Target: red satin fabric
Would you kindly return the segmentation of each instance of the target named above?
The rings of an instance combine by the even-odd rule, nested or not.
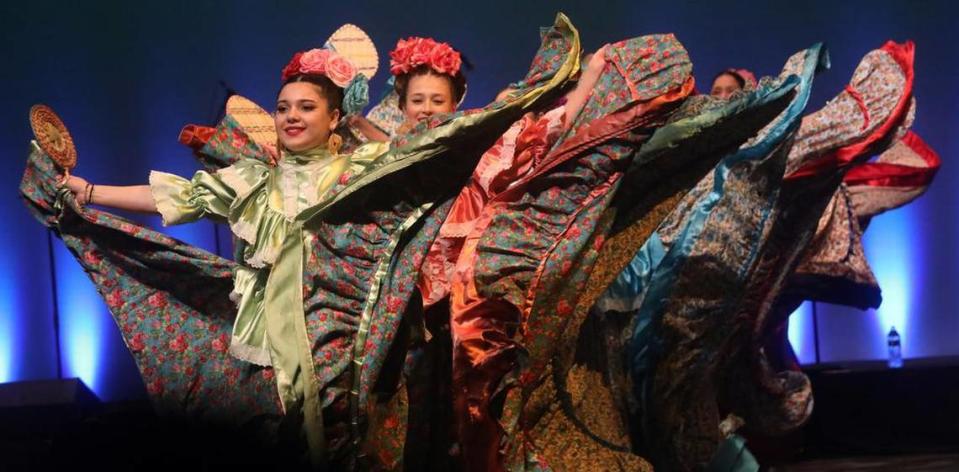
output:
[[[451,276],[466,237],[472,230],[483,209],[489,201],[509,188],[510,184],[519,180],[533,168],[534,156],[542,156],[563,131],[565,107],[560,106],[544,114],[528,113],[515,124],[481,158],[469,182],[458,196],[425,259],[420,274],[418,285],[422,295],[424,308],[433,305],[449,295]]]
[[[890,163],[878,162],[868,163],[855,167],[848,172],[844,179],[845,184],[852,186],[867,185],[877,187],[924,187],[929,185],[941,166],[941,161],[937,153],[932,149],[917,135],[910,131],[900,140],[925,162],[925,166],[921,167]]]
[[[888,40],[882,47],[897,63],[903,71],[905,76],[904,93],[890,117],[872,133],[864,139],[850,145],[841,147],[835,151],[811,162],[784,178],[788,180],[794,180],[814,175],[820,175],[825,172],[849,166],[858,157],[869,151],[870,147],[889,134],[900,121],[908,109],[912,93],[914,78],[913,68],[914,60],[914,43],[910,41],[900,44]]]
[[[178,141],[194,150],[199,150],[207,143],[216,132],[216,128],[199,125],[190,124],[185,126],[181,131],[178,138]]]
[[[528,316],[542,266],[537,270],[522,308],[503,300],[488,299],[480,295],[473,275],[477,244],[494,216],[506,205],[520,199],[528,190],[528,184],[537,177],[589,149],[613,137],[626,135],[630,130],[646,124],[687,97],[695,88],[691,78],[677,89],[648,101],[639,103],[590,123],[552,152],[547,152],[555,137],[529,138],[525,142],[536,142],[527,148],[528,154],[516,159],[514,168],[503,172],[499,187],[502,191],[489,197],[481,208],[469,207],[472,217],[472,230],[462,241],[450,282],[450,324],[453,340],[453,398],[460,443],[463,447],[465,464],[473,470],[502,470],[499,445],[504,430],[490,409],[490,403],[505,376],[516,367],[517,353],[524,348],[515,338],[525,334],[524,322]],[[529,132],[543,134],[542,128],[531,127]],[[612,186],[608,182],[599,186],[607,190]],[[476,199],[462,205],[467,206],[482,199]],[[621,175],[610,176],[613,181]],[[476,192],[466,199],[480,195]]]

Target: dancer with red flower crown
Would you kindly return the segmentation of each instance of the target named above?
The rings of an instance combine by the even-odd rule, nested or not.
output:
[[[417,123],[435,114],[455,112],[465,96],[466,90],[466,78],[462,70],[463,61],[460,53],[447,43],[438,42],[430,38],[411,37],[397,41],[396,47],[390,53],[390,71],[393,75],[390,82],[392,89],[365,117],[350,117],[350,124],[360,131],[368,140],[388,141],[391,136],[411,131]]]

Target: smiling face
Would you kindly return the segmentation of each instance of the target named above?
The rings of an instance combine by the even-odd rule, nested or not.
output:
[[[718,98],[726,100],[734,93],[742,89],[741,85],[734,76],[728,73],[725,73],[718,76],[714,81],[711,92],[711,95]]]
[[[407,123],[414,123],[425,119],[435,114],[442,113],[449,113],[455,111],[456,105],[453,95],[453,87],[451,81],[447,76],[430,73],[423,73],[410,77],[407,86],[403,109]]]
[[[292,82],[287,84],[282,88],[278,97],[274,119],[280,142],[286,149],[292,152],[300,152],[315,148],[326,144],[332,132],[337,126],[340,116],[339,110],[331,108],[327,99],[323,95],[319,86],[308,82]]]

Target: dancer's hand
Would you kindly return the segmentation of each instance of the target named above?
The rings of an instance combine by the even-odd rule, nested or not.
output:
[[[74,196],[78,204],[83,205],[87,204],[90,183],[84,179],[80,177],[72,175],[66,175],[60,181],[58,186],[67,188]]]
[[[568,129],[572,126],[574,119],[578,114],[587,101],[604,69],[606,64],[606,54],[608,44],[598,49],[590,58],[585,69],[579,78],[576,87],[565,95],[567,99],[565,117],[565,128]]]
[[[388,142],[390,140],[388,135],[387,135],[374,125],[366,118],[358,115],[348,115],[346,118],[347,124],[358,131],[365,136],[367,140],[372,141]]]
[[[600,74],[605,66],[606,58],[606,54],[609,44],[605,44],[592,54],[586,66],[586,70],[594,74]]]

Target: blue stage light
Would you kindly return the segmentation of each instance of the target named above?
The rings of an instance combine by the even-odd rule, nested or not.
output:
[[[3,272],[0,281],[0,383],[10,382],[18,379],[14,368],[20,361],[19,357],[22,353],[19,340],[23,337],[20,331],[19,323],[21,315],[19,291],[17,285],[17,281],[10,272]]]
[[[103,363],[103,330],[108,329],[116,329],[112,319],[101,297],[85,273],[63,244],[57,244],[55,251],[56,273],[60,320],[60,338],[64,378],[77,377],[99,395],[102,388],[98,383],[99,371]]]
[[[914,279],[917,273],[922,272],[916,266],[920,261],[916,254],[917,239],[914,234],[913,207],[908,206],[875,218],[865,233],[864,242],[866,255],[882,290],[883,304],[875,311],[873,345],[874,358],[885,358],[887,354],[886,336],[893,325],[901,336],[903,358],[908,357],[910,340],[910,310]]]
[[[815,352],[815,336],[813,332],[812,309],[812,302],[807,301],[802,304],[790,315],[788,329],[788,339],[799,361],[801,365],[816,363]]]

